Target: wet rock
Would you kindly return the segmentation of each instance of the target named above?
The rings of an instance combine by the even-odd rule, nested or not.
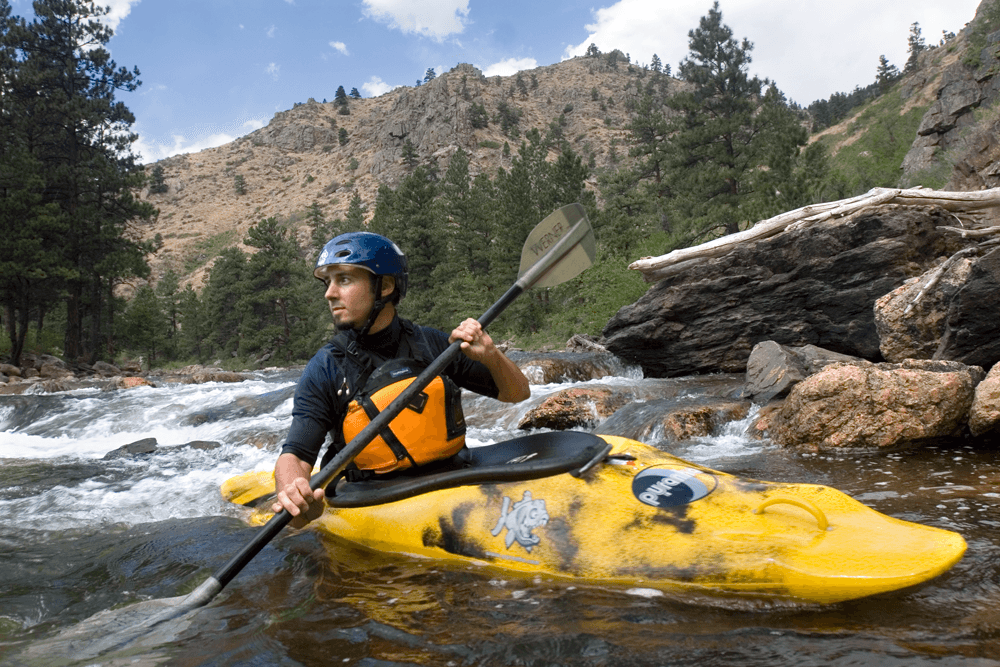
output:
[[[156,438],[146,438],[135,442],[130,443],[108,453],[103,458],[103,460],[111,460],[126,457],[151,454],[157,450],[157,442]]]
[[[975,387],[983,378],[983,369],[950,362],[910,360],[899,365],[870,363],[834,364],[796,385],[771,421],[770,436],[777,444],[821,450],[843,448],[894,448],[913,445],[926,440],[960,435],[973,400]]]
[[[626,363],[640,364],[646,377],[671,377],[696,373],[743,373],[754,345],[767,340],[793,347],[813,345],[836,352],[879,362],[881,355],[873,308],[876,300],[964,247],[960,239],[937,228],[955,223],[947,212],[931,208],[910,209],[884,205],[838,222],[788,230],[774,237],[744,244],[724,256],[693,266],[652,286],[637,302],[621,309],[602,330],[606,347]]]
[[[12,376],[17,377],[21,377],[21,369],[16,366],[9,364],[4,363],[0,363],[0,373],[9,377]]]
[[[575,388],[561,391],[547,398],[538,406],[528,411],[518,424],[518,428],[524,430],[547,428],[554,430],[566,430],[578,427],[589,427],[612,414],[629,400],[630,393],[603,388]]]
[[[144,378],[136,376],[126,376],[124,377],[118,377],[114,378],[114,385],[115,387],[124,389],[145,386],[155,386],[152,382]]]
[[[126,360],[121,363],[120,368],[123,373],[137,374],[142,372],[142,366],[140,361]]]
[[[753,423],[747,430],[745,435],[756,440],[762,440],[768,438],[768,432],[774,419],[778,413],[782,405],[781,401],[775,401],[761,407]]]
[[[514,357],[515,362],[526,376],[531,384],[539,385],[544,384],[574,382],[583,382],[623,373],[623,366],[620,360],[608,353],[548,353],[544,355],[521,354]]]
[[[720,402],[708,405],[694,406],[687,408],[679,408],[662,416],[659,422],[666,440],[685,440],[697,437],[707,437],[717,432],[720,427],[727,423],[745,418],[749,412],[750,406],[747,402]]]
[[[156,438],[146,438],[123,446],[106,454],[102,460],[111,460],[115,459],[166,453],[182,449],[194,449],[208,451],[221,447],[220,443],[213,441],[192,441],[181,445],[159,446]]]
[[[984,380],[976,386],[973,403],[969,413],[969,430],[974,437],[994,432],[1000,424],[1000,363],[997,363],[989,372]]]
[[[607,352],[607,350],[595,337],[585,334],[576,334],[569,339],[566,344],[566,350],[569,352]]]
[[[95,373],[104,377],[112,377],[121,375],[121,369],[107,362],[101,361],[96,361],[92,368]]]
[[[765,341],[755,346],[748,359],[744,395],[758,403],[764,403],[772,399],[786,396],[794,385],[832,363],[859,361],[856,357],[841,354],[810,345],[799,347],[784,346],[772,341]]]
[[[209,422],[224,421],[229,421],[250,416],[271,413],[280,405],[294,396],[296,386],[291,386],[281,389],[253,396],[240,396],[228,404],[193,414],[187,418],[187,423],[195,425]]]
[[[702,396],[696,398],[686,397],[659,398],[642,401],[631,400],[595,429],[595,433],[623,436],[651,444],[663,441],[681,441],[699,437],[706,437],[718,433],[727,423],[746,418],[752,405],[749,401],[713,396]]]
[[[927,287],[939,272],[936,268],[884,295],[875,302],[874,313],[882,356],[886,361],[899,363],[905,359],[929,359],[933,357],[945,332],[951,302],[966,283],[975,260],[971,258],[962,258],[950,264],[931,287]]]
[[[240,373],[228,371],[209,371],[192,374],[186,382],[190,384],[199,384],[211,382],[220,382],[224,383],[241,382],[247,380],[250,376]]]

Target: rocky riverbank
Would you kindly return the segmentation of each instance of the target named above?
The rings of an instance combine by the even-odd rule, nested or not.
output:
[[[92,365],[80,362],[70,363],[52,355],[23,354],[21,367],[5,363],[0,365],[0,395],[13,395],[27,393],[48,393],[78,389],[95,388],[107,391],[143,386],[156,386],[161,383],[239,382],[250,378],[250,374],[227,371],[220,368],[197,365],[190,365],[179,369],[143,371],[139,362],[125,362],[119,366],[101,361]]]

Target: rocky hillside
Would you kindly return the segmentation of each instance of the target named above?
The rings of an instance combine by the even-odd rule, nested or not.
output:
[[[379,185],[395,186],[408,172],[403,160],[403,146],[410,141],[421,164],[435,164],[443,173],[451,156],[460,148],[471,155],[471,171],[493,175],[505,163],[504,142],[515,152],[521,140],[506,138],[496,117],[503,102],[522,113],[518,126],[521,138],[532,127],[544,133],[553,121],[564,117],[563,132],[576,152],[599,167],[610,165],[627,153],[628,102],[653,74],[621,61],[613,67],[606,57],[581,57],[511,76],[486,78],[477,68],[463,63],[422,86],[399,88],[376,98],[350,100],[348,115],[341,115],[336,104],[310,101],[275,115],[267,126],[226,145],[160,161],[168,188],[165,194],[142,194],[160,210],[159,218],[143,232],[148,238],[161,233],[165,246],[152,262],[155,275],[170,267],[199,286],[219,249],[242,240],[249,226],[269,216],[295,223],[303,220],[307,208],[317,202],[328,219],[344,216],[353,193],[358,193],[367,209],[372,210]],[[482,105],[490,119],[486,128],[473,128],[473,106]],[[239,175],[245,184],[245,194],[238,194],[234,183]],[[298,226],[303,239],[309,234],[303,222]],[[681,85],[665,77],[668,87]]]
[[[504,103],[520,112],[519,137],[534,127],[544,134],[553,122],[562,120],[563,133],[577,152],[599,169],[627,161],[629,104],[653,78],[653,73],[628,64],[623,54],[614,65],[606,54],[596,58],[580,57],[506,77],[486,77],[472,65],[461,64],[422,86],[399,88],[376,98],[350,100],[348,115],[341,115],[334,103],[305,102],[275,115],[267,126],[226,145],[161,161],[169,191],[161,194],[141,194],[160,210],[159,218],[141,232],[148,238],[161,233],[165,247],[152,261],[155,277],[170,267],[196,286],[202,285],[208,268],[221,248],[239,243],[249,226],[268,216],[294,224],[303,243],[308,235],[304,220],[307,208],[319,203],[327,219],[344,216],[353,193],[359,194],[364,206],[371,212],[380,184],[395,186],[408,172],[402,156],[407,142],[413,145],[419,162],[445,170],[452,155],[460,148],[470,154],[472,172],[492,175],[505,163],[504,142],[515,152],[521,139],[505,137],[497,116]],[[913,108],[928,109],[900,170],[902,185],[930,184],[956,190],[973,190],[1000,185],[1000,144],[995,139],[1000,128],[1000,114],[992,108],[1000,93],[1000,32],[982,38],[991,13],[985,0],[973,22],[948,44],[927,49],[918,70],[898,82],[904,105],[901,114]],[[844,133],[843,146],[857,136],[858,115],[823,133]],[[490,120],[486,128],[473,127],[473,109],[481,104]],[[985,43],[976,66],[969,66],[967,54],[979,42]],[[669,91],[683,84],[662,76]],[[236,178],[245,182],[245,194],[237,193]]]

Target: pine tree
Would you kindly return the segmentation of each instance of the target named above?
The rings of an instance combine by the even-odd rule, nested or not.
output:
[[[163,166],[158,164],[154,166],[151,172],[148,189],[150,194],[160,194],[168,192],[169,187],[165,181]]]
[[[407,256],[409,268],[409,284],[407,298],[401,303],[401,311],[405,316],[418,319],[431,326],[448,327],[449,324],[430,320],[423,315],[432,311],[436,295],[441,287],[434,274],[435,267],[444,262],[447,248],[441,228],[441,221],[436,201],[437,187],[424,166],[417,166],[413,172],[404,178],[394,193],[385,186],[380,187],[375,212],[369,224],[369,230],[383,235],[394,241]]]
[[[919,65],[919,57],[926,49],[926,44],[922,36],[921,30],[918,23],[914,22],[911,26],[908,41],[908,59],[904,67],[904,73],[910,73],[916,70]]]
[[[95,6],[91,0],[40,0],[34,4],[34,21],[9,20],[9,4],[0,6],[2,21],[4,144],[0,158],[9,166],[21,162],[24,179],[41,178],[8,203],[25,202],[25,197],[37,197],[26,217],[43,226],[35,229],[38,239],[46,239],[60,226],[58,237],[51,237],[58,254],[55,265],[28,288],[5,292],[4,302],[15,311],[47,306],[45,295],[59,294],[66,304],[65,355],[69,358],[95,360],[113,334],[114,287],[123,280],[148,277],[149,268],[144,259],[154,246],[140,241],[135,223],[153,216],[153,207],[136,199],[131,192],[142,186],[144,176],[130,147],[137,137],[130,130],[135,117],[115,96],[118,91],[133,92],[139,87],[138,69],[118,68],[105,48],[113,33],[98,20],[109,11]]]
[[[228,356],[236,354],[239,348],[241,333],[240,329],[241,317],[234,305],[242,298],[247,290],[248,269],[246,253],[236,247],[228,247],[222,251],[216,259],[210,271],[207,283],[202,294],[204,315],[208,321],[212,323],[211,333],[206,339],[206,354]]]
[[[206,316],[203,302],[189,283],[180,294],[178,300],[178,308],[180,324],[180,331],[178,341],[178,354],[183,358],[194,358],[203,364],[211,351],[207,342],[211,331],[211,322]]]
[[[348,103],[348,98],[347,94],[343,85],[341,85],[337,88],[334,99],[334,104],[338,106],[346,106]]]
[[[361,99],[361,95],[357,88],[353,87],[350,92],[349,96],[354,99]]]
[[[651,64],[650,66],[653,71],[659,73],[662,71],[662,63],[658,55],[654,53],[652,57]]]
[[[418,154],[416,148],[412,143],[408,137],[404,142],[402,149],[402,159],[405,166],[412,171],[416,166],[418,162]]]
[[[167,323],[163,345],[163,351],[166,358],[171,359],[176,356],[178,349],[178,341],[180,325],[180,277],[173,269],[168,269],[160,278],[153,289],[160,302],[161,310]]]
[[[436,74],[434,68],[428,68],[425,73],[423,80],[424,83],[428,83],[436,78]]]
[[[762,93],[766,82],[747,74],[753,45],[747,40],[736,41],[731,30],[724,22],[716,1],[709,13],[700,20],[699,27],[689,32],[690,53],[680,65],[679,77],[693,85],[693,90],[676,94],[667,101],[676,114],[667,125],[667,147],[666,180],[670,188],[671,218],[683,223],[689,240],[711,233],[735,233],[742,225],[755,221],[768,207],[776,192],[772,177],[766,175],[768,168],[793,158],[806,140],[806,133],[779,92]]]
[[[147,369],[151,369],[167,339],[169,325],[153,288],[145,284],[138,289],[135,295],[130,301],[120,324],[120,335],[128,347],[140,351],[146,357]]]
[[[892,85],[900,76],[898,69],[888,61],[884,54],[879,57],[879,64],[877,70],[876,81],[880,94],[886,94]]]
[[[279,358],[286,363],[299,355],[302,336],[297,336],[297,325],[308,320],[307,305],[301,302],[299,296],[304,293],[297,288],[308,278],[307,266],[300,257],[297,243],[274,217],[262,220],[249,228],[243,243],[258,250],[247,261],[246,284],[236,305],[241,317],[239,329],[240,334],[239,355],[246,358],[268,354],[270,359]]]

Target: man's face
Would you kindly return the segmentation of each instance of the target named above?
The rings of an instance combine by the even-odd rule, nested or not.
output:
[[[361,266],[340,264],[324,266],[317,270],[315,275],[323,280],[327,286],[325,294],[334,322],[338,329],[359,328],[364,325],[374,305],[374,296],[372,286],[372,274]]]

